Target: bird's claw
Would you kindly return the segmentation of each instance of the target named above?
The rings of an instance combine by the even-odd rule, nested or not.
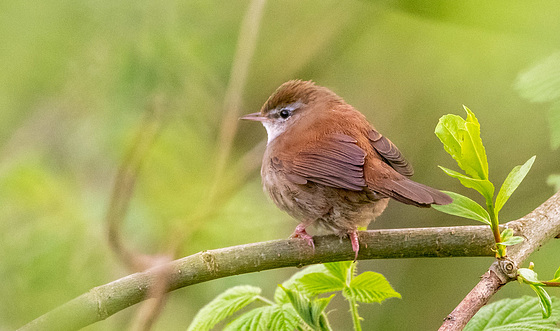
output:
[[[307,233],[305,229],[305,225],[301,224],[299,224],[296,228],[292,235],[291,234],[290,238],[299,238],[305,240],[309,246],[311,246],[313,250],[313,252],[315,251],[315,247],[313,237]]]

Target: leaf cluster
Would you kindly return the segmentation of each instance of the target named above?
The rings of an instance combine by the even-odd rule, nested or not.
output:
[[[523,237],[515,236],[513,230],[508,228],[499,233],[499,212],[523,180],[531,168],[537,156],[532,157],[523,164],[513,168],[504,181],[495,199],[494,198],[495,189],[493,183],[489,180],[487,156],[480,135],[480,125],[473,112],[465,106],[464,108],[467,113],[466,119],[450,114],[443,116],[436,127],[435,133],[443,144],[445,149],[456,161],[465,174],[439,166],[443,171],[450,176],[459,180],[463,186],[474,189],[482,195],[486,202],[486,209],[476,202],[469,198],[453,192],[445,192],[453,198],[452,204],[440,206],[433,206],[438,210],[446,213],[471,219],[482,222],[490,226],[496,242],[496,258],[503,258],[507,255],[506,247],[523,242]],[[560,267],[551,281],[543,282],[538,280],[537,273],[533,271],[533,264],[528,268],[522,268],[518,269],[517,277],[520,282],[528,284],[537,294],[540,304],[543,318],[549,318],[552,313],[552,302],[548,293],[544,290],[544,286],[560,286]]]
[[[369,271],[356,276],[356,263],[348,262],[337,262],[310,266],[295,274],[276,289],[273,301],[261,297],[261,289],[253,286],[238,286],[228,289],[209,303],[198,312],[188,329],[189,331],[210,330],[219,323],[253,302],[258,301],[265,305],[254,308],[236,318],[227,325],[223,330],[284,330],[288,331],[297,330],[332,330],[327,317],[326,308],[336,293],[326,297],[318,297],[321,293],[340,292],[350,302],[361,302],[366,303],[381,302],[389,298],[396,297],[401,298],[400,294],[393,289],[383,275]]]
[[[488,164],[486,152],[480,136],[480,125],[474,113],[468,108],[464,107],[467,114],[466,120],[452,113],[441,117],[435,129],[435,133],[443,144],[445,149],[465,173],[461,173],[441,166],[440,167],[446,174],[459,180],[464,187],[474,189],[484,197],[486,204],[486,208],[466,196],[451,192],[444,192],[452,197],[453,201],[450,205],[433,206],[438,210],[449,214],[467,218],[482,222],[490,226],[495,238],[497,257],[506,257],[506,246],[516,245],[524,240],[520,237],[514,236],[512,230],[508,229],[501,233],[499,231],[499,212],[523,180],[535,161],[535,155],[522,165],[514,167],[503,182],[497,195],[494,200],[495,186],[489,179]]]
[[[547,281],[540,281],[538,278],[538,274],[533,270],[534,266],[531,262],[529,268],[522,268],[518,269],[517,273],[518,277],[517,278],[520,283],[524,283],[529,285],[535,292],[538,296],[542,314],[542,318],[549,318],[552,313],[552,300],[551,298],[544,288],[546,286],[560,286],[560,266],[556,271],[552,279]]]

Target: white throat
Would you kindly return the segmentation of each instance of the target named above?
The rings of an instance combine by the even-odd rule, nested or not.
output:
[[[265,121],[261,122],[265,128],[267,132],[268,139],[267,141],[267,145],[271,143],[274,139],[284,132],[285,128],[284,126],[277,122]]]

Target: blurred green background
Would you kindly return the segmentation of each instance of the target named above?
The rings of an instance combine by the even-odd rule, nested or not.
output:
[[[149,108],[158,107],[161,128],[143,162],[122,232],[127,244],[144,253],[161,253],[178,246],[177,258],[208,249],[288,237],[297,224],[268,201],[262,190],[258,170],[266,132],[260,125],[232,120],[224,124],[237,129],[230,154],[220,139],[228,86],[240,90],[240,113],[256,112],[278,85],[291,78],[311,79],[334,90],[367,116],[380,132],[391,138],[416,168],[415,181],[476,197],[437,168],[437,164],[457,169],[433,133],[439,117],[450,112],[464,116],[463,103],[475,112],[482,126],[482,137],[488,153],[491,180],[501,183],[511,169],[536,154],[536,164],[500,215],[503,222],[523,216],[555,193],[546,183],[547,176],[558,171],[559,151],[551,149],[547,104],[532,103],[521,97],[514,85],[519,75],[560,49],[560,3],[549,1],[514,2],[508,1],[268,1],[264,8],[254,51],[240,49],[253,57],[246,71],[246,84],[232,84],[232,70],[241,27],[249,1],[67,1],[0,1],[0,282],[0,330],[14,329],[98,285],[107,283],[130,273],[108,248],[105,218],[117,169],[134,142]],[[404,298],[360,307],[364,330],[434,330],[476,282],[491,262],[490,258],[360,261],[359,269],[382,272]],[[155,330],[185,329],[198,309],[224,290],[239,283],[261,286],[270,298],[277,285],[298,270],[293,268],[221,279],[172,292]],[[386,212],[370,228],[445,226],[473,223],[436,212],[391,202]],[[531,258],[545,279],[559,266],[559,242],[550,242]],[[130,326],[138,305],[85,329],[90,330],[119,330]],[[330,314],[335,330],[350,329],[351,322],[346,303],[337,298]],[[517,284],[509,284],[494,299],[531,293]],[[220,170],[215,160],[225,160]]]

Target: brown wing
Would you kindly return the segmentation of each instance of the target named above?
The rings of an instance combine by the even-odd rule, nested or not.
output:
[[[444,205],[452,202],[452,198],[438,190],[411,180],[407,178],[413,175],[414,172],[412,167],[404,157],[400,151],[389,139],[384,137],[377,130],[372,129],[369,134],[369,139],[372,145],[382,158],[383,165],[380,160],[378,165],[373,167],[378,170],[368,174],[371,179],[367,184],[371,189],[403,203],[423,207],[427,207],[432,204]],[[391,172],[386,165],[392,167],[397,173]]]
[[[300,184],[305,180],[332,187],[346,189],[356,191],[362,191],[366,186],[363,172],[363,168],[366,152],[356,145],[357,141],[349,136],[342,134],[331,134],[309,145],[297,155],[290,163],[288,171],[287,178],[293,182]]]
[[[444,193],[438,190],[411,180],[403,176],[401,179],[396,179],[390,180],[384,183],[382,189],[378,190],[382,193],[400,202],[421,207],[428,207],[432,204],[444,205],[452,202],[452,199]]]
[[[371,144],[384,160],[388,164],[398,172],[403,175],[408,177],[412,176],[414,172],[412,167],[404,157],[398,148],[387,138],[382,135],[378,132],[376,130],[372,129],[369,134],[369,139]]]
[[[400,202],[421,207],[428,207],[432,204],[437,204],[444,205],[452,202],[451,198],[438,190],[416,182],[397,172],[384,160],[378,159],[371,159],[371,164],[365,169],[368,180],[368,188],[383,195],[394,199]]]

